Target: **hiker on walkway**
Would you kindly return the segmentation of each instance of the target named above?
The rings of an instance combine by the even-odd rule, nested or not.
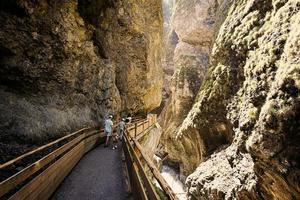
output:
[[[126,121],[127,123],[131,123],[132,122],[132,118],[131,114],[128,114],[127,119],[126,117]]]
[[[113,148],[111,149],[117,149],[118,148],[117,144],[118,140],[118,136],[119,137],[117,132],[113,132],[112,135],[113,144]]]
[[[126,127],[125,120],[123,117],[122,119],[119,123],[118,125],[118,129],[120,141],[122,141],[124,133]]]
[[[111,135],[112,137],[113,128],[113,124],[112,120],[113,116],[111,114],[105,121],[105,126],[104,128],[106,136],[106,140],[105,147],[108,147],[109,145]]]

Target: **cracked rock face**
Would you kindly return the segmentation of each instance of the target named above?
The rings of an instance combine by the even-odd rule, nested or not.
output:
[[[132,113],[137,112],[146,113],[154,109],[160,105],[162,98],[162,92],[163,76],[161,67],[162,43],[162,5],[160,0],[149,1],[137,0],[129,0],[125,1],[116,1],[113,7],[105,10],[104,19],[101,23],[96,25],[97,38],[103,36],[102,40],[104,48],[108,57],[114,60],[116,67],[116,85],[120,92],[121,99],[123,104],[123,110],[131,111]]]
[[[174,45],[174,49],[172,53],[172,62],[167,63],[174,68],[174,73],[168,85],[170,89],[170,96],[162,113],[161,118],[161,124],[164,129],[164,133],[162,137],[162,142],[165,146],[171,160],[178,161],[182,164],[183,173],[185,174],[195,168],[195,164],[191,165],[189,161],[192,155],[194,161],[197,162],[200,158],[194,158],[192,153],[187,155],[183,153],[185,147],[193,149],[189,140],[183,141],[184,145],[179,144],[176,138],[177,132],[184,119],[187,115],[192,106],[201,84],[204,78],[208,65],[208,61],[209,47],[212,40],[216,17],[217,1],[211,0],[180,0],[174,2],[173,6],[170,31],[170,38],[174,40],[169,40],[170,46]]]
[[[210,157],[209,162],[204,162],[193,174],[189,176],[187,184],[190,186],[189,191],[190,199],[228,199],[232,198],[232,194],[234,194],[238,191],[252,191],[257,181],[257,178],[254,172],[254,163],[252,158],[250,154],[238,153],[235,146],[231,146],[225,150],[215,154]],[[243,199],[242,194],[237,197]],[[240,159],[235,159],[237,157]],[[220,173],[221,170],[222,176]]]
[[[186,182],[190,199],[300,199],[300,191],[299,169],[300,161],[299,153],[300,129],[300,100],[299,96],[300,86],[300,47],[299,43],[300,33],[300,2],[296,0],[277,0],[269,1],[251,0],[249,1],[234,1],[229,8],[227,16],[222,24],[215,40],[211,55],[210,69],[197,97],[196,102],[181,127],[177,137],[180,138],[178,146],[182,145],[187,153],[193,151],[202,156],[201,163],[195,171],[188,177]],[[191,149],[184,146],[184,141],[189,141],[191,145],[198,148]],[[217,142],[220,138],[223,142],[224,146]],[[190,138],[196,139],[191,141]]]
[[[162,76],[160,66],[162,25],[161,4],[159,0],[152,1],[146,4],[139,0],[125,1],[93,0],[89,1],[75,0],[52,1],[14,0],[0,2],[0,100],[0,142],[1,162],[17,155],[28,149],[30,145],[44,143],[65,133],[87,125],[97,124],[108,112],[117,115],[121,112],[128,113],[147,112],[159,106],[161,99]]]

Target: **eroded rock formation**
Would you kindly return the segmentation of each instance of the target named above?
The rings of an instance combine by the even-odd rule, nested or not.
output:
[[[170,96],[170,84],[172,77],[174,73],[174,66],[173,62],[174,52],[176,46],[178,42],[178,38],[176,33],[173,31],[172,26],[172,15],[174,7],[175,1],[176,0],[162,0],[163,10],[163,46],[162,67],[164,74],[163,83],[162,102],[160,108],[158,109],[158,113],[160,113],[166,105]]]
[[[300,33],[300,2],[296,0],[276,0],[270,1],[251,0],[247,1],[233,1],[229,8],[227,16],[220,28],[214,43],[210,58],[210,68],[191,111],[181,126],[176,136],[178,154],[181,154],[180,158],[188,158],[182,161],[194,166],[201,162],[199,167],[187,179],[189,199],[300,199],[300,193],[299,167],[300,163],[299,152],[300,129],[300,101],[299,97],[300,83],[300,47],[299,43]]]
[[[0,51],[1,55],[0,80],[0,138],[1,160],[17,155],[26,148],[27,144],[34,144],[48,140],[68,131],[87,125],[95,124],[108,113],[119,114],[120,112],[145,113],[160,105],[161,98],[162,76],[160,66],[162,26],[161,5],[160,0],[146,2],[138,0],[125,1],[93,0],[88,1],[76,0],[52,0],[48,1],[18,0],[9,0],[0,2]]]
[[[188,154],[178,153],[187,147],[191,146],[191,149],[199,149],[190,145],[190,142],[184,143],[184,146],[179,146],[182,144],[176,141],[176,134],[180,126],[192,107],[194,101],[206,72],[208,65],[208,57],[210,45],[214,35],[214,31],[218,2],[209,0],[180,0],[175,2],[172,15],[170,35],[171,38],[177,38],[173,54],[172,62],[169,62],[169,66],[173,64],[174,71],[175,71],[169,84],[171,94],[166,106],[161,117],[162,118],[161,123],[164,129],[163,140],[162,142],[165,146],[171,160],[179,161],[183,165],[182,169],[186,175],[188,171],[192,171],[199,162],[199,158],[193,157],[199,155],[194,153]],[[172,43],[175,40],[168,40]],[[191,165],[190,159],[193,160]]]
[[[172,15],[167,40],[168,49],[166,53],[164,69],[168,76],[175,72],[170,83],[168,77],[164,88],[170,87],[171,95],[162,115],[163,141],[169,154],[169,159],[180,163],[181,171],[186,175],[190,174],[186,181],[189,199],[300,199],[299,143],[300,139],[300,101],[299,97],[300,83],[300,1],[295,0],[177,0],[172,3]],[[159,106],[161,99],[162,78],[161,61],[162,16],[160,0],[145,1],[141,0],[40,0],[8,0],[0,2],[0,99],[0,162],[14,157],[31,146],[56,137],[61,133],[98,122],[107,113],[119,114],[121,112],[145,113]]]

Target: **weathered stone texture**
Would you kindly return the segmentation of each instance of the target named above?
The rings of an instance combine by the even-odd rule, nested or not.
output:
[[[216,18],[217,6],[218,5],[217,1],[207,0],[180,0],[174,2],[170,33],[177,37],[176,45],[173,54],[173,61],[168,64],[173,64],[174,73],[169,84],[168,84],[171,92],[170,97],[161,115],[161,123],[164,130],[162,143],[166,146],[166,150],[169,154],[170,159],[180,162],[182,166],[183,173],[186,174],[194,169],[199,162],[199,154],[195,154],[192,152],[183,153],[190,149],[199,149],[199,146],[194,146],[189,140],[199,141],[197,139],[192,137],[185,141],[177,141],[176,136],[180,126],[192,107],[195,98],[198,92],[207,70],[209,57],[209,50],[211,42],[214,36],[214,30]]]
[[[227,16],[218,33],[212,50],[210,67],[208,75],[201,88],[195,104],[181,127],[177,136],[179,143],[197,135],[198,139],[191,142],[194,147],[201,142],[201,148],[193,151],[206,156],[202,157],[200,166],[186,179],[190,199],[300,199],[299,160],[299,148],[300,132],[299,128],[300,120],[300,101],[299,96],[300,84],[300,47],[299,43],[300,33],[300,2],[296,0],[284,0],[262,1],[258,0],[240,1],[233,1]],[[221,138],[225,146],[221,147],[215,141]]]
[[[106,114],[111,113],[117,115],[121,112],[146,113],[160,105],[161,98],[162,76],[160,66],[162,27],[161,2],[157,0],[146,3],[139,1],[127,1],[93,0],[89,1],[75,0],[52,0],[48,1],[18,0],[10,0],[0,2],[0,55],[0,99],[0,138],[1,160],[16,156],[32,144],[38,144],[85,125],[93,125],[99,122]]]
[[[121,98],[124,105],[124,110],[147,112],[152,110],[160,105],[162,97],[162,88],[163,76],[161,67],[162,43],[162,7],[160,0],[150,1],[132,0],[126,1],[118,1],[114,6],[116,7],[107,9],[105,13],[105,19],[99,24],[100,35],[104,35],[103,45],[106,50],[109,57],[114,59],[116,66],[116,84],[121,94]]]

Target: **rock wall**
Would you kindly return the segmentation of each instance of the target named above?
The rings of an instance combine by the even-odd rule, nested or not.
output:
[[[214,32],[218,2],[213,0],[177,0],[174,4],[171,22],[170,38],[175,38],[178,40],[168,40],[172,43],[176,42],[173,52],[172,62],[167,63],[173,65],[174,73],[171,80],[168,84],[170,88],[170,96],[161,116],[161,123],[164,130],[163,138],[162,142],[166,148],[170,159],[181,163],[183,172],[185,174],[195,168],[195,161],[198,165],[199,158],[192,158],[194,165],[190,165],[190,156],[197,155],[197,154],[192,153],[188,155],[180,153],[186,147],[190,146],[189,142],[184,144],[184,147],[178,146],[179,144],[175,138],[180,126],[192,107],[195,98],[206,73],[208,65],[209,50],[211,42],[214,36]]]
[[[188,158],[182,162],[188,162],[187,171],[192,172],[194,167],[201,163],[197,169],[188,177],[186,182],[188,189],[189,199],[300,199],[300,192],[299,167],[300,163],[299,150],[300,132],[299,128],[300,120],[300,100],[299,96],[300,84],[300,47],[299,43],[300,33],[300,2],[296,0],[238,0],[232,2],[227,15],[216,36],[210,58],[210,68],[198,94],[194,105],[178,131],[175,139],[179,158]]]
[[[174,61],[173,63],[174,51],[176,46],[178,42],[178,38],[175,32],[173,31],[172,26],[172,16],[174,8],[175,0],[162,0],[163,6],[163,19],[164,23],[163,24],[163,47],[162,66],[164,74],[163,83],[163,91],[162,96],[163,96],[161,105],[159,109],[158,108],[158,113],[162,113],[161,112],[166,105],[170,96],[171,91],[170,90],[170,84],[172,77],[174,73]]]
[[[152,129],[146,135],[141,138],[140,138],[139,142],[142,146],[144,150],[144,151],[148,156],[149,158],[153,159],[155,154],[156,152],[157,154],[158,145],[159,145],[162,132],[162,130],[159,124],[157,122]]]
[[[0,2],[0,97],[0,142],[1,162],[15,156],[28,149],[34,144],[39,144],[59,136],[65,132],[73,130],[83,126],[98,123],[108,113],[117,114],[125,112],[135,113],[139,112],[145,113],[160,105],[161,98],[162,76],[160,65],[162,28],[161,2],[157,0],[145,3],[140,0],[124,1],[96,0],[85,1],[79,0],[52,0],[48,1],[18,0],[9,0]]]
[[[154,109],[160,105],[162,97],[162,93],[163,73],[161,68],[162,42],[162,4],[160,0],[149,1],[137,0],[129,0],[125,1],[117,1],[113,8],[106,9],[105,18],[99,25],[97,29],[98,37],[104,35],[103,44],[108,56],[114,60],[116,64],[116,85],[119,90],[123,104],[122,110],[127,110],[133,113],[140,112],[144,114]]]

